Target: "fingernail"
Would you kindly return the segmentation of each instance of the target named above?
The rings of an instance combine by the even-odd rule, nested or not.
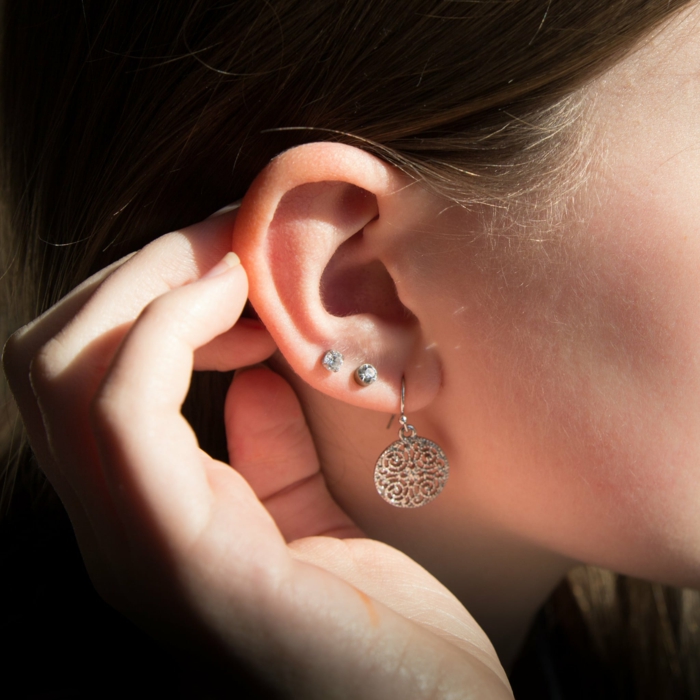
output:
[[[233,252],[228,252],[220,262],[218,263],[200,278],[202,280],[209,279],[224,273],[234,267],[238,266],[240,263],[239,257]]]

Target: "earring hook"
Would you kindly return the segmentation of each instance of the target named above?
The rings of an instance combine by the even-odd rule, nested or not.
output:
[[[401,425],[399,432],[400,437],[404,438],[411,437],[415,437],[416,433],[415,429],[412,425],[408,424],[408,420],[405,414],[405,377],[402,375],[401,384],[401,389],[400,412],[399,422]]]

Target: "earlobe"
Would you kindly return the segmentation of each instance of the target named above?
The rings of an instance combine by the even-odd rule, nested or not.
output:
[[[319,143],[302,146],[277,156],[257,178],[244,199],[235,227],[233,246],[249,273],[251,301],[289,364],[306,382],[328,395],[362,407],[388,412],[397,412],[402,376],[410,388],[410,411],[424,407],[434,398],[440,385],[440,358],[424,335],[420,320],[403,304],[397,289],[402,287],[405,270],[397,263],[403,232],[415,224],[412,208],[415,185],[403,173],[360,149],[340,144]],[[367,362],[377,369],[377,380],[366,386],[353,377],[357,368]],[[331,348],[345,356],[342,369],[329,373],[321,360]]]

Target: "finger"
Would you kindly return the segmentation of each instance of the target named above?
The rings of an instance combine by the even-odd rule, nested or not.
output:
[[[263,324],[256,319],[241,318],[235,326],[202,347],[195,350],[194,369],[200,371],[205,370],[226,371],[259,363],[268,358],[276,349],[275,343]]]
[[[231,465],[246,479],[272,516],[287,541],[314,535],[330,535],[342,537],[361,537],[362,533],[334,501],[327,489],[310,433],[296,395],[284,379],[266,368],[254,368],[236,375],[227,396],[225,410],[226,431]]]
[[[94,441],[89,432],[88,407],[92,392],[126,329],[153,296],[192,279],[228,249],[235,216],[230,214],[164,237],[146,247],[145,251],[129,255],[88,279],[40,317],[17,332],[9,342],[3,357],[5,371],[23,417],[31,444],[39,462],[68,511],[84,557],[88,563],[103,552],[118,554],[120,535],[113,526],[112,507],[97,461]],[[59,359],[45,351],[57,335],[62,339],[52,345],[65,353]],[[53,415],[53,440],[49,439],[50,429],[43,417],[46,413]],[[31,384],[31,374],[43,400],[40,408]],[[73,371],[59,374],[64,383],[51,381],[72,362]],[[128,268],[114,284],[113,272]],[[86,498],[93,506],[88,516],[84,505]],[[104,567],[91,566],[91,574],[99,573]],[[84,332],[96,318],[100,321],[88,332]],[[78,333],[66,334],[66,328],[71,325]],[[74,362],[79,355],[85,362]]]
[[[45,313],[18,331],[8,340],[3,353],[3,364],[10,387],[16,399],[33,447],[43,468],[54,473],[56,469],[51,447],[46,438],[42,419],[30,381],[30,363],[35,365],[35,383],[45,389],[85,347],[109,329],[121,326],[121,334],[112,334],[112,350],[116,347],[127,327],[149,301],[159,294],[197,277],[223,255],[230,244],[230,237],[236,212],[220,216],[184,230],[161,237],[136,254],[131,254],[92,276]],[[110,356],[100,362],[86,361],[83,366],[92,370],[89,378],[94,389]],[[54,386],[51,393],[56,397],[55,403],[46,392],[43,398],[46,410],[52,410],[52,404],[62,405],[61,388]],[[69,377],[81,397],[87,390],[84,376]],[[73,425],[78,425],[76,411],[83,414],[77,406],[65,406],[64,411],[74,415]],[[66,445],[78,445],[74,434],[67,434]],[[111,278],[116,271],[121,273],[116,281]],[[58,477],[54,474],[53,481],[58,482]],[[50,343],[56,337],[58,342]]]
[[[61,489],[58,477],[52,468],[53,458],[45,434],[43,421],[30,380],[30,365],[40,348],[73,317],[93,294],[96,288],[112,273],[135,254],[132,253],[93,275],[73,290],[53,307],[37,318],[14,333],[8,340],[4,348],[2,356],[3,369],[10,388],[16,401],[33,450],[39,462],[60,493]]]
[[[91,296],[99,285],[111,274],[138,253],[134,251],[95,273],[76,287],[49,309],[14,333],[12,337],[13,343],[17,343],[24,350],[37,351],[47,340],[58,332],[80,309]]]
[[[111,274],[129,260],[136,253],[131,253],[91,276],[67,295],[52,308],[14,333],[8,340],[3,350],[2,359],[4,373],[19,409],[31,448],[48,479],[66,509],[82,552],[88,567],[94,559],[99,549],[95,531],[75,491],[57,467],[47,437],[42,414],[30,382],[30,364],[41,346],[73,317],[92,295],[97,287]]]
[[[198,279],[230,250],[231,234],[236,212],[210,219],[188,228],[162,236],[146,246],[105,279],[83,306],[59,331],[45,338],[46,343],[53,336],[56,340],[46,369],[55,377],[86,347],[106,333],[122,326],[124,333],[151,300],[164,293]]]
[[[107,482],[132,534],[143,538],[145,522],[170,543],[177,542],[183,547],[207,526],[214,500],[204,464],[210,459],[199,448],[196,437],[180,411],[189,386],[195,350],[230,328],[237,320],[247,298],[247,277],[239,263],[224,273],[177,289],[159,297],[146,307],[123,341],[94,401],[91,416],[104,466]]]
[[[32,361],[32,386],[40,398],[44,427],[37,427],[38,440],[45,434],[49,452],[81,501],[98,502],[109,496],[100,468],[89,419],[89,405],[117,348],[136,317],[152,299],[199,276],[199,266],[211,264],[211,253],[222,255],[229,248],[233,214],[228,214],[181,231],[163,236],[147,246],[106,277],[79,309],[58,332],[44,342]],[[36,327],[37,334],[51,335],[64,315],[58,312],[54,315],[49,313]],[[109,529],[108,505],[92,511],[93,521],[102,518],[102,527]]]

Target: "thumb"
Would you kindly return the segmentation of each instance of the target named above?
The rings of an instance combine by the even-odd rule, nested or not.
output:
[[[312,438],[298,400],[291,386],[280,376],[265,367],[258,367],[236,374],[226,397],[225,418],[230,463],[247,481],[275,521],[282,534],[288,542],[306,537],[324,535],[339,537],[363,537],[362,533],[332,498],[326,486]]]

